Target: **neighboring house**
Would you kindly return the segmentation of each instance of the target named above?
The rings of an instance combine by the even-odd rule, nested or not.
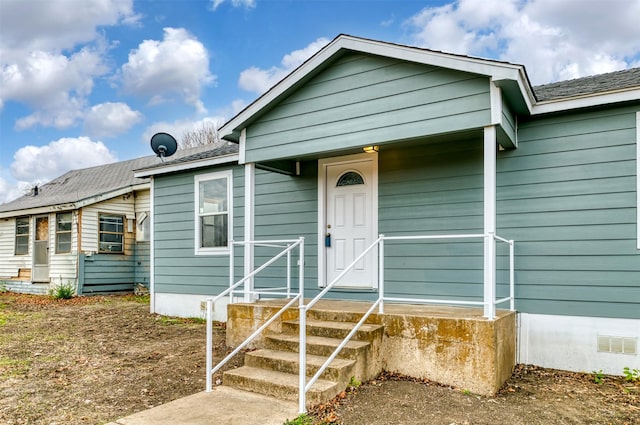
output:
[[[515,241],[515,308],[518,313],[518,362],[564,369],[620,373],[625,366],[640,367],[640,190],[638,154],[640,147],[640,68],[532,87],[522,66],[341,35],[223,126],[220,135],[237,146],[237,155],[230,146],[138,171],[137,176],[151,179],[152,231],[152,309],[157,313],[200,316],[203,298],[221,293],[229,284],[230,241],[305,238],[305,294],[312,297],[381,234],[388,236],[485,234],[481,239],[387,242],[384,266],[385,292],[396,298],[479,300],[497,283],[498,293],[504,296],[509,267],[506,246],[487,236],[494,234]],[[372,300],[379,288],[376,257],[367,257],[331,296],[337,299]],[[262,263],[263,256],[250,248],[234,249],[235,279]],[[277,270],[259,282],[282,280]],[[216,306],[217,319],[226,320],[224,305]],[[493,317],[492,306],[485,306],[485,317]]]
[[[158,157],[148,156],[131,160],[71,171],[39,187],[35,187],[27,194],[13,201],[0,205],[0,284],[13,291],[42,294],[46,293],[52,284],[73,284],[79,294],[131,292],[136,284],[149,287],[150,194],[149,179],[134,178],[134,170],[162,163]],[[208,145],[178,151],[173,158],[178,158],[210,149]]]
[[[71,171],[39,187],[34,187],[31,192],[13,201],[0,205],[0,281],[8,288],[19,292],[46,293],[51,284],[73,284],[79,294],[132,292],[136,283],[148,286],[149,276],[149,238],[150,192],[148,179],[134,178],[133,169],[158,163],[158,158],[150,156],[137,159]]]

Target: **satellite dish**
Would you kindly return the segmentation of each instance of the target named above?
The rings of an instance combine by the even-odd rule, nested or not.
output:
[[[164,162],[164,158],[172,155],[176,152],[177,148],[177,143],[174,137],[167,133],[159,132],[152,136],[150,143],[152,149],[157,156]]]

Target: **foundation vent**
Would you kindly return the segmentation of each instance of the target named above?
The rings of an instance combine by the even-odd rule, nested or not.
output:
[[[604,352],[620,354],[628,354],[635,355],[638,353],[637,349],[638,337],[627,337],[613,336],[599,335],[597,340],[598,352]]]

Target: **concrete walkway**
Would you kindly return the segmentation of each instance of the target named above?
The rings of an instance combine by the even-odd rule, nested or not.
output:
[[[173,401],[166,404],[119,419],[106,425],[209,425],[213,424],[220,425],[254,424],[269,425],[282,425],[288,419],[292,420],[298,416],[298,407],[296,402],[280,400],[259,394],[239,390],[224,386],[218,386],[210,393],[202,392]]]

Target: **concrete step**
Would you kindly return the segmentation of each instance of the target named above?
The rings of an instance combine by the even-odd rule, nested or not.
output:
[[[293,374],[298,374],[299,370],[299,353],[288,352],[266,349],[261,349],[250,352],[245,355],[245,365],[248,366],[272,370]],[[346,387],[355,372],[355,360],[335,358],[329,365],[321,375],[320,378],[338,383],[339,386]],[[306,374],[309,378],[314,375],[326,361],[328,357],[317,356],[313,355],[307,355],[306,360]]]
[[[363,316],[365,312],[359,311],[337,310],[328,306],[319,306],[319,303],[306,313],[309,320],[313,320],[337,322],[346,322],[357,323]],[[367,321],[369,323],[375,323],[375,314],[372,314]]]
[[[223,384],[238,389],[269,395],[278,399],[293,400],[298,400],[299,394],[299,384],[297,375],[247,366],[243,366],[239,368],[224,372],[223,377]],[[306,398],[308,407],[331,399],[341,392],[345,388],[341,388],[334,382],[319,379],[314,384],[307,394]]]
[[[343,340],[340,339],[309,335],[307,338],[306,350],[308,354],[327,357],[331,355]],[[265,340],[266,348],[297,353],[299,350],[299,335],[295,334],[290,334],[283,333],[279,334],[269,334],[265,335]],[[359,357],[366,355],[370,347],[370,343],[365,341],[350,340],[341,351],[338,355],[338,358],[358,360]]]
[[[349,333],[355,327],[356,323],[350,322],[338,322],[322,320],[314,320],[307,320],[307,335],[317,336],[340,339],[344,339]],[[367,341],[370,342],[377,338],[382,338],[384,326],[380,325],[366,323],[361,326],[351,340]],[[294,334],[299,334],[299,320],[283,321],[282,326],[283,332]]]

